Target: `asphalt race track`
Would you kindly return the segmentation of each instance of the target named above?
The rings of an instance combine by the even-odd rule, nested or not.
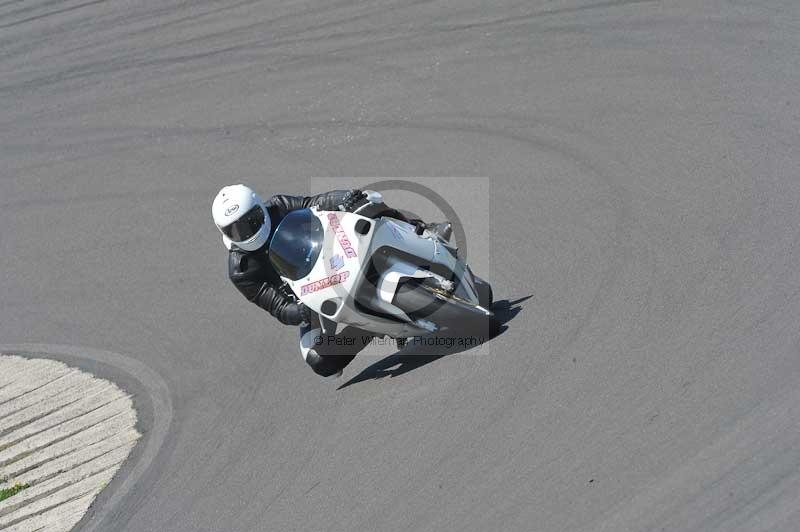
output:
[[[124,532],[179,531],[725,531],[796,530],[800,521],[800,213],[800,4],[793,1],[429,1],[233,2],[2,0],[0,6],[0,344],[62,344],[119,353],[161,375],[170,399],[168,428],[147,469],[125,496],[81,525]],[[488,352],[416,359],[360,355],[337,383],[320,380],[301,361],[294,329],[283,327],[241,297],[226,278],[226,256],[209,211],[219,186],[246,180],[267,194],[309,192],[309,176],[486,176],[492,181],[486,198],[455,187],[451,194],[490,213],[491,280],[508,328],[486,345]]]

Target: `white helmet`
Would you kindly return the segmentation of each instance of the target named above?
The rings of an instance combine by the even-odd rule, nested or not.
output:
[[[271,228],[270,219],[262,200],[257,193],[245,185],[239,184],[223,187],[213,201],[212,212],[214,222],[223,235],[223,242],[229,250],[234,246],[247,251],[252,251],[256,250],[265,244],[269,236]]]

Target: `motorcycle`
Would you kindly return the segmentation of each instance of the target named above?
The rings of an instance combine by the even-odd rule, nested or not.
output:
[[[380,336],[395,338],[402,347],[408,338],[454,331],[473,320],[491,320],[492,289],[490,284],[473,274],[468,265],[457,257],[457,250],[426,230],[418,234],[416,226],[394,218],[365,216],[358,212],[325,211],[315,208],[292,211],[278,225],[270,243],[268,256],[276,270],[300,302],[318,314],[323,333],[335,334],[345,325],[353,326]]]

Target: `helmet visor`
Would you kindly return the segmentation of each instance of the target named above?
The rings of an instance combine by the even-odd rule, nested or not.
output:
[[[256,205],[234,222],[221,228],[221,231],[234,242],[243,242],[253,237],[263,225],[265,220],[265,215],[261,205]]]

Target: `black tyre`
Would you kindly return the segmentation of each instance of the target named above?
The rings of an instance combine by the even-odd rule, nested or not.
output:
[[[487,282],[477,276],[474,276],[476,287],[477,292],[480,305],[488,310],[490,310],[493,303],[493,293],[491,285]]]

